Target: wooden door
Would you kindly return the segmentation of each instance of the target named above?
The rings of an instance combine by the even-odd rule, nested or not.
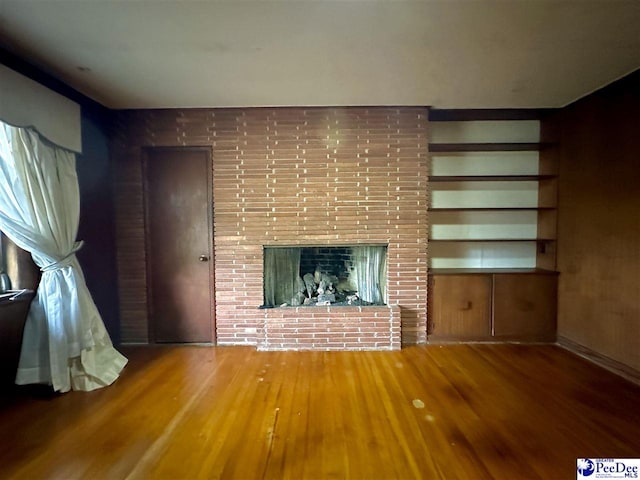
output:
[[[430,275],[429,325],[430,324],[429,338],[438,339],[463,340],[485,340],[491,338],[491,275],[485,274],[477,275]]]
[[[503,339],[525,340],[532,341],[556,341],[556,333],[557,275],[544,274],[496,274],[494,280],[494,332],[496,337]]]
[[[210,154],[206,149],[151,149],[146,152],[145,171],[146,180],[147,266],[149,291],[150,335],[154,342],[185,343],[208,343],[213,341],[214,324],[212,299],[213,269],[211,258],[212,243],[211,226],[211,181]]]

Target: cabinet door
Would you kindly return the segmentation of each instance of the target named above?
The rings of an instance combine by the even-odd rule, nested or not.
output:
[[[494,336],[506,339],[536,341],[555,341],[556,335],[556,318],[557,276],[548,274],[495,274],[494,279]]]
[[[436,275],[430,276],[431,298],[429,311],[430,315],[429,323],[430,327],[429,338],[459,340],[489,339],[491,335],[491,275]]]

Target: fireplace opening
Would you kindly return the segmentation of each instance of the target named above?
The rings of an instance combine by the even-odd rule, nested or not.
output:
[[[262,308],[308,306],[348,305],[357,306],[386,305],[387,293],[387,245],[358,245],[354,246],[264,247],[263,255],[264,263],[264,301]]]

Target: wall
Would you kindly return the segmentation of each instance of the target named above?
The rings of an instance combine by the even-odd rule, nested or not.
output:
[[[636,73],[563,109],[548,125],[556,130],[555,134],[560,142],[558,154],[560,159],[559,188],[558,237],[559,300],[558,333],[561,337],[636,370],[640,370],[640,275],[640,179],[638,115],[640,111],[640,72]]]
[[[115,218],[113,202],[113,176],[108,137],[110,118],[110,112],[99,107],[84,105],[81,116],[83,153],[77,156],[76,166],[80,191],[80,219],[77,239],[84,241],[84,246],[77,255],[83,270],[87,285],[100,314],[114,344],[118,344],[120,339],[120,327],[118,301],[116,263]]]
[[[262,245],[341,245],[388,243],[389,304],[397,304],[401,307],[402,339],[405,344],[426,342],[427,259],[427,108],[269,108],[264,109],[205,109],[142,111],[124,111],[117,114],[114,148],[117,167],[116,189],[119,280],[123,342],[148,342],[146,298],[143,196],[141,162],[142,148],[146,146],[211,146],[213,159],[216,338],[220,344],[257,344],[267,313],[257,308],[263,302],[262,279]]]

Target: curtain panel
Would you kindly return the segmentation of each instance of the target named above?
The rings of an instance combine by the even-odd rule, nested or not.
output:
[[[361,299],[374,304],[385,304],[387,295],[385,278],[387,274],[386,246],[356,246],[352,248],[358,293]]]
[[[80,201],[74,154],[44,141],[35,130],[15,127],[0,122],[0,229],[17,245],[30,253],[43,273],[25,325],[22,348],[16,380],[17,384],[43,383],[52,385],[55,391],[65,392],[71,389],[88,391],[111,384],[116,380],[127,361],[113,346],[100,315],[87,288],[81,269],[75,254],[83,244],[76,241],[79,221]]]
[[[300,248],[277,248],[264,248],[264,300],[266,305],[274,306],[278,306],[285,303],[291,304],[293,298],[297,291],[299,277],[300,277]]]

